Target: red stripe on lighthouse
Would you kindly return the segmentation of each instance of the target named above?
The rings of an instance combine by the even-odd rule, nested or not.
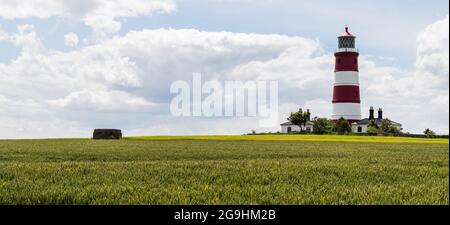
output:
[[[360,97],[360,91],[359,86],[334,86],[333,95],[333,103],[359,103],[361,102]]]
[[[357,72],[359,71],[358,66],[358,59],[359,53],[355,52],[337,52],[339,53],[335,53],[336,60],[335,67],[335,72],[348,71],[353,71]]]

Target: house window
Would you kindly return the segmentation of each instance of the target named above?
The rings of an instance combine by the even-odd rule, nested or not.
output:
[[[288,127],[287,130],[288,133],[291,133],[292,132],[292,128],[290,127]]]
[[[311,128],[312,127],[307,127],[306,130],[308,133],[312,131]]]
[[[362,127],[360,125],[357,129],[358,134],[359,133],[362,133]]]

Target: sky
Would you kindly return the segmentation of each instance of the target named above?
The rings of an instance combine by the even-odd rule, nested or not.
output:
[[[244,134],[252,131],[263,132],[280,130],[280,126],[260,127],[256,117],[220,117],[216,118],[196,117],[173,117],[170,112],[170,102],[174,96],[170,92],[170,86],[176,80],[192,80],[192,73],[202,73],[203,79],[223,82],[231,80],[277,80],[279,84],[279,122],[284,122],[289,113],[301,107],[311,109],[313,116],[330,117],[333,76],[334,52],[337,47],[337,38],[347,24],[357,37],[357,46],[361,54],[360,59],[361,92],[363,117],[367,117],[369,107],[383,108],[386,117],[402,124],[406,132],[420,133],[428,127],[441,134],[449,134],[449,4],[447,0],[422,1],[418,0],[367,0],[363,1],[345,0],[323,0],[319,1],[291,0],[38,0],[22,1],[0,0],[0,139],[20,138],[75,137],[91,137],[93,128],[121,128],[126,135]]]

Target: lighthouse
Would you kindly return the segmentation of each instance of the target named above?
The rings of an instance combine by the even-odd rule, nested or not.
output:
[[[338,120],[342,117],[352,123],[361,120],[361,105],[359,81],[359,74],[358,61],[359,53],[355,46],[355,41],[356,37],[350,33],[348,26],[346,26],[345,31],[342,35],[338,37],[338,49],[335,54],[335,70],[333,90],[333,100],[332,98],[333,109],[332,120]]]

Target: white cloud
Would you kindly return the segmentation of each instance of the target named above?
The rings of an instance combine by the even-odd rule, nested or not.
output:
[[[418,76],[421,76],[432,79],[433,85],[438,85],[443,84],[443,88],[448,88],[449,78],[449,17],[448,14],[446,18],[430,25],[422,32],[417,39],[417,62],[416,64]]]
[[[79,40],[78,36],[74,33],[71,32],[65,35],[64,36],[64,43],[66,46],[73,47],[78,45],[79,41]]]
[[[168,13],[174,11],[176,7],[174,0],[60,0],[56,1],[52,0],[34,0],[22,1],[0,0],[0,17],[7,19],[38,18],[45,19],[55,16],[66,19],[79,20],[91,27],[98,33],[104,32],[109,33],[117,32],[120,28],[122,24],[117,20],[123,17],[131,17],[143,15],[149,15],[155,13]]]
[[[195,30],[162,30],[146,30],[139,32],[130,32],[123,37],[116,37],[108,41],[66,53],[38,48],[28,51],[23,50],[19,57],[7,64],[0,64],[0,93],[7,99],[14,98],[19,101],[31,99],[37,103],[37,107],[46,109],[39,115],[43,117],[56,117],[63,120],[80,122],[94,126],[121,126],[125,129],[143,124],[157,126],[163,122],[170,123],[168,105],[172,97],[169,93],[170,84],[178,79],[190,81],[193,72],[203,72],[205,80],[216,78],[220,81],[234,78],[234,73],[230,72],[242,65],[274,60],[280,57],[285,58],[295,50],[300,58],[314,57],[314,53],[321,50],[319,44],[315,41],[299,37],[292,37],[276,35],[239,34],[223,32],[203,32]],[[29,34],[20,32],[16,34],[7,34],[20,39]],[[30,42],[40,45],[39,37],[30,36]],[[166,115],[166,120],[153,121],[159,115]],[[186,127],[176,132],[187,131]],[[31,28],[28,32],[35,34]],[[232,130],[232,124],[227,132]]]
[[[333,74],[333,55],[323,51],[320,42],[304,38],[278,35],[265,35],[168,29],[132,31],[121,37],[117,36],[104,42],[68,52],[60,52],[44,48],[31,26],[21,26],[17,34],[4,33],[2,38],[22,47],[22,54],[7,64],[0,64],[0,102],[3,106],[0,115],[3,121],[8,124],[21,121],[20,124],[30,124],[31,129],[40,130],[36,126],[53,123],[73,125],[77,131],[71,131],[75,136],[84,133],[89,136],[91,131],[82,131],[77,129],[90,129],[96,127],[119,127],[132,134],[141,134],[245,133],[254,129],[259,131],[257,118],[232,119],[174,118],[169,115],[169,103],[172,97],[169,93],[170,84],[177,80],[191,80],[193,72],[201,72],[205,81],[214,79],[220,81],[239,79],[244,80],[268,79],[280,81],[280,119],[287,117],[289,112],[302,107],[311,109],[314,116],[326,116],[330,114],[331,90]],[[384,108],[388,117],[404,124],[408,131],[419,132],[429,126],[441,133],[448,133],[448,84],[439,82],[448,78],[448,63],[431,63],[430,57],[440,62],[448,58],[448,32],[441,32],[442,26],[448,25],[448,18],[428,27],[424,32],[435,40],[440,40],[442,44],[427,43],[428,39],[418,38],[418,56],[417,71],[406,71],[393,67],[380,66],[367,57],[361,56],[361,79],[364,111],[371,105]],[[58,125],[48,131],[48,136],[59,136]],[[6,128],[0,127],[0,136],[10,132],[10,126]],[[24,136],[32,135],[33,131],[27,131]],[[14,111],[29,112],[15,115]],[[429,44],[434,50],[428,51]]]
[[[17,26],[18,33],[12,34],[5,33],[5,40],[11,42],[15,45],[21,47],[24,52],[29,52],[44,51],[45,47],[42,44],[37,34],[34,30],[34,26],[29,24],[22,24]]]
[[[98,15],[94,16],[92,16],[85,19],[85,24],[93,28],[97,33],[104,34],[109,34],[117,32],[121,29],[121,23],[106,16]]]
[[[126,92],[120,91],[110,91],[99,89],[95,90],[84,90],[71,93],[67,96],[63,98],[49,101],[50,105],[55,107],[72,109],[81,110],[104,111],[129,112],[147,108],[156,105],[147,101],[143,98],[132,96]]]
[[[449,104],[448,100],[449,92],[449,28],[449,20],[448,16],[444,19],[436,22],[430,25],[420,33],[417,39],[417,59],[415,71],[403,71],[397,68],[391,67],[380,67],[373,63],[367,63],[363,65],[362,71],[364,71],[362,78],[362,82],[367,88],[366,92],[367,98],[371,102],[389,109],[389,115],[400,122],[404,123],[406,128],[411,131],[418,132],[428,127],[436,130],[440,133],[449,133],[448,119],[449,115]]]

